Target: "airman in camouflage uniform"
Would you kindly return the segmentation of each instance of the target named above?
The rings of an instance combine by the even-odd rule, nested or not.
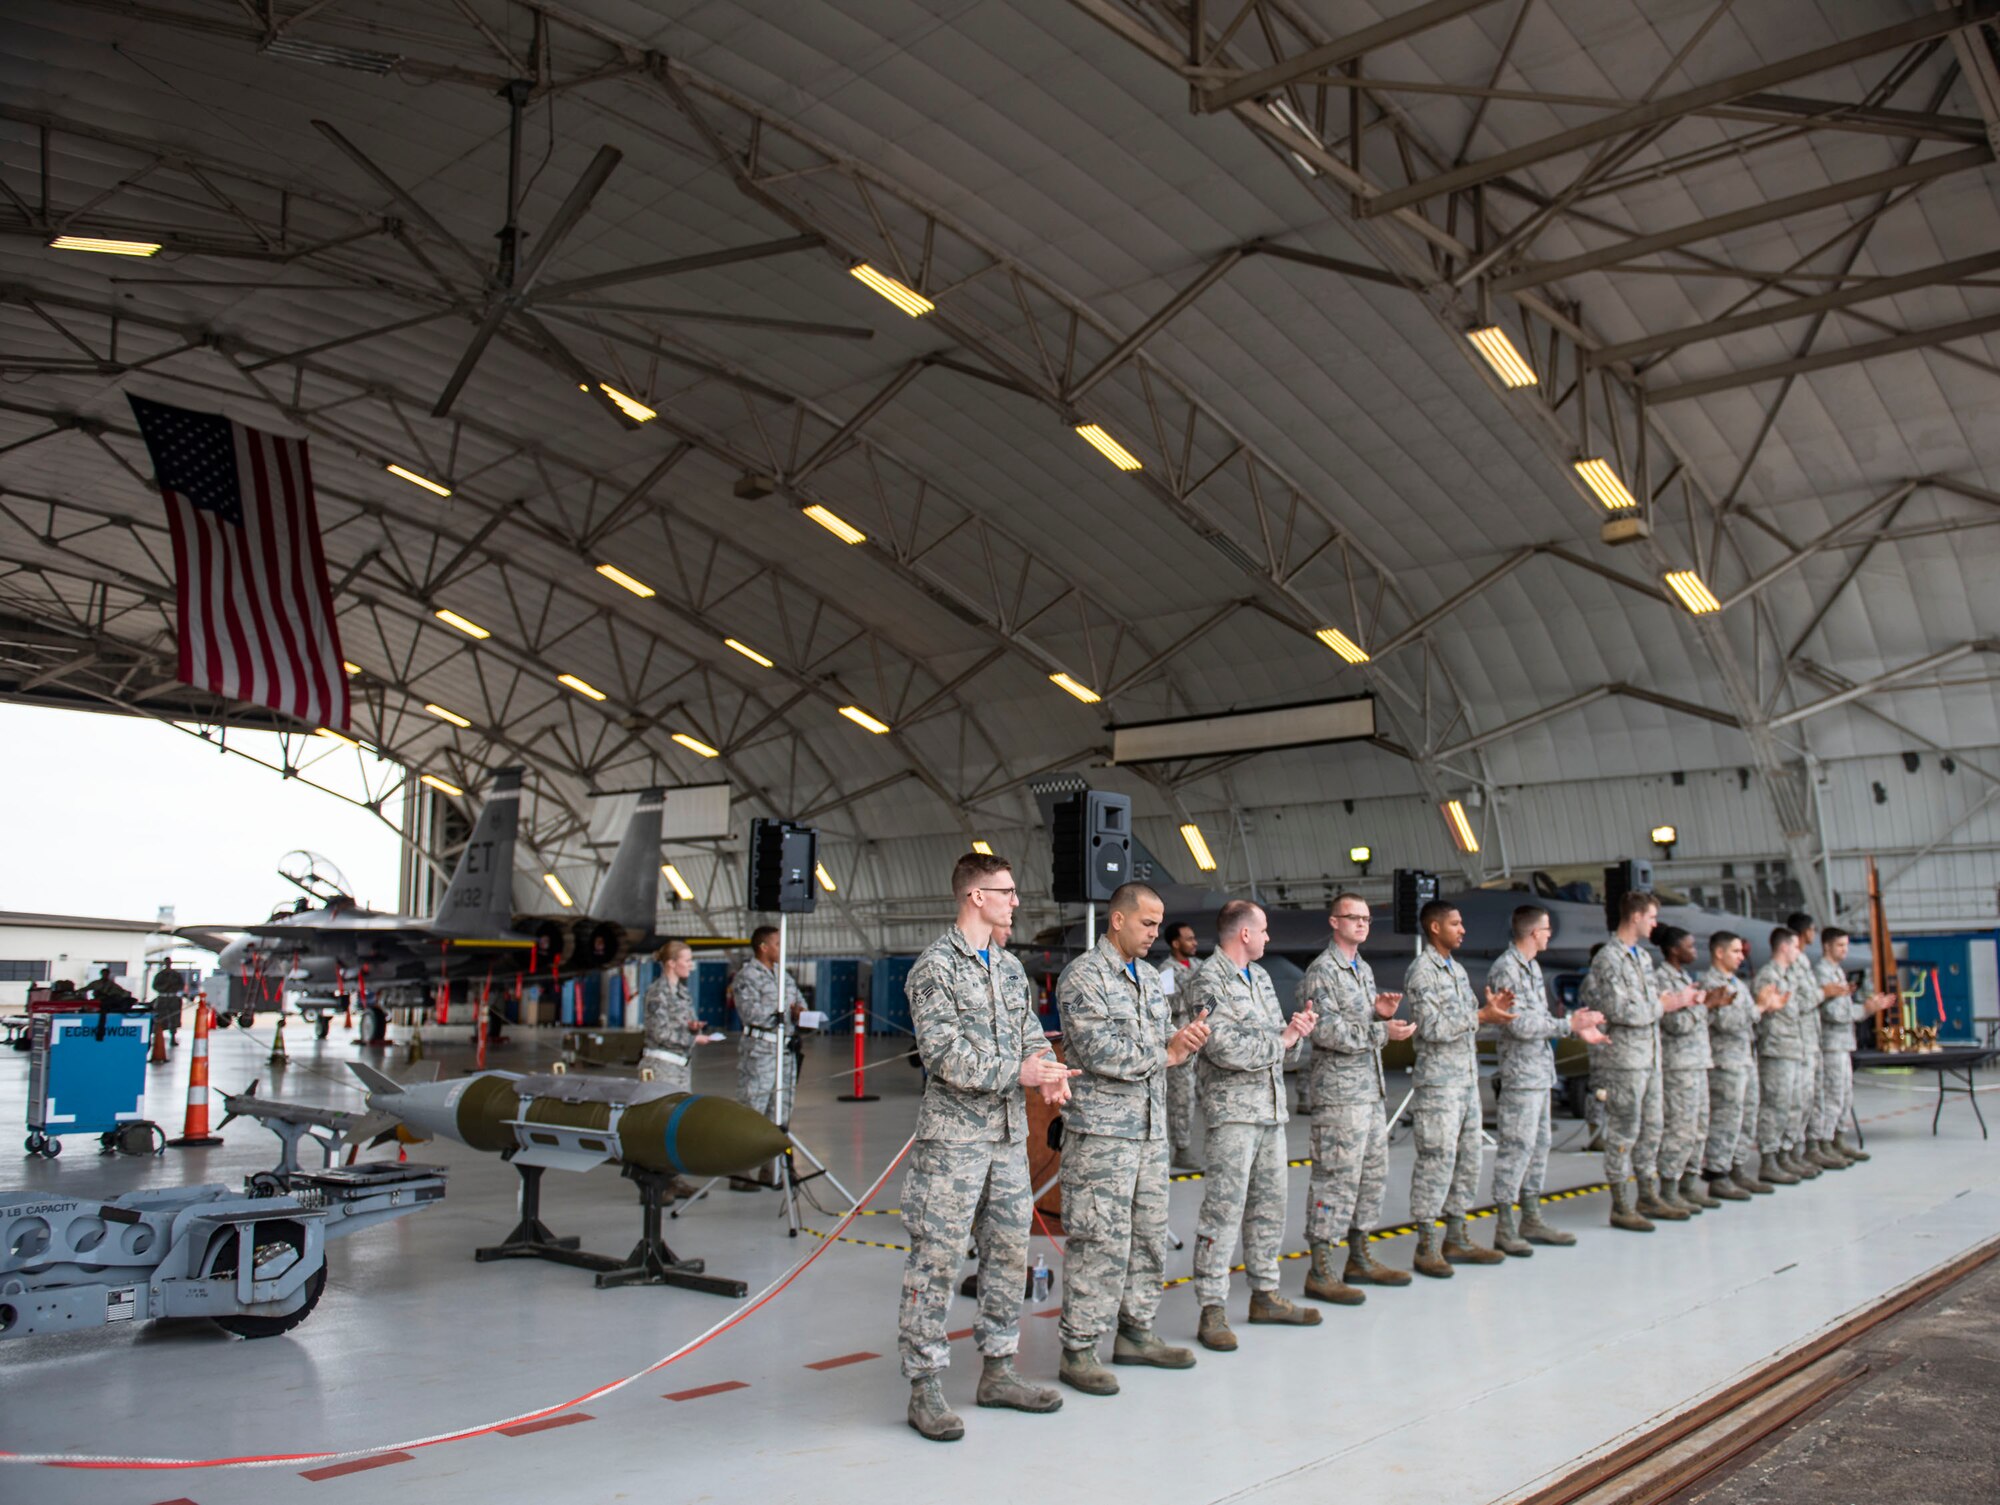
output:
[[[1815,976],[1820,985],[1819,1026],[1822,1068],[1813,1137],[1823,1162],[1838,1160],[1851,1164],[1871,1158],[1866,1152],[1845,1142],[1843,1126],[1853,1104],[1852,1053],[1856,1047],[1855,1024],[1880,1012],[1893,1000],[1885,994],[1862,1002],[1843,967],[1851,943],[1847,931],[1829,927],[1822,934],[1822,953],[1815,965]]]
[[[1207,1038],[1207,1024],[1198,1020],[1173,1033],[1155,970],[1140,963],[1156,937],[1164,909],[1155,891],[1129,883],[1112,895],[1105,934],[1092,950],[1067,964],[1056,989],[1068,1065],[1081,1071],[1071,1084],[1060,1173],[1063,1219],[1067,1235],[1063,1266],[1061,1381],[1090,1395],[1115,1395],[1119,1383],[1100,1361],[1096,1342],[1106,1329],[1116,1325],[1113,1362],[1179,1369],[1195,1364],[1192,1351],[1164,1344],[1152,1330],[1162,1291],[1169,1176],[1165,1094],[1166,1070],[1189,1059]]]
[[[740,967],[733,980],[734,1005],[743,1028],[738,1057],[739,1099],[774,1122],[778,1112],[780,986],[777,969],[780,936],[776,927],[760,926],[752,934],[752,958]],[[751,1176],[732,1178],[732,1189],[755,1189],[756,1184],[776,1185],[776,1163],[766,1163]],[[789,1009],[787,1023],[795,1022],[803,1002],[797,985],[788,974],[783,978],[783,998]]]
[[[1753,995],[1762,998],[1768,989],[1775,989],[1786,997],[1782,1007],[1761,1017],[1757,1023],[1760,1100],[1758,1128],[1762,1181],[1791,1186],[1822,1172],[1795,1157],[1794,1148],[1800,1141],[1801,1081],[1808,1065],[1808,1049],[1817,1054],[1818,1042],[1804,1033],[1809,1016],[1798,995],[1798,936],[1782,926],[1771,933],[1772,959],[1757,971],[1752,984]]]
[[[1482,1115],[1475,1038],[1481,1023],[1503,1023],[1512,1018],[1509,995],[1488,989],[1486,1008],[1479,1005],[1463,967],[1451,956],[1464,939],[1464,924],[1455,906],[1434,900],[1419,911],[1424,947],[1407,971],[1404,990],[1416,1028],[1412,1110],[1416,1152],[1409,1202],[1419,1241],[1412,1269],[1433,1278],[1451,1278],[1451,1265],[1504,1263],[1504,1255],[1472,1244],[1466,1232],[1466,1214],[1477,1191],[1481,1154]],[[1441,1211],[1445,1217],[1444,1240],[1440,1247],[1436,1222]]]
[[[1540,1201],[1551,1143],[1551,1095],[1558,1081],[1552,1042],[1576,1035],[1588,1042],[1604,1043],[1599,1016],[1585,1007],[1561,1019],[1553,1015],[1538,958],[1553,934],[1550,913],[1537,905],[1517,907],[1511,918],[1511,943],[1488,971],[1488,988],[1512,995],[1512,1018],[1500,1026],[1498,1040],[1497,1144],[1492,1187],[1496,1210],[1495,1249],[1518,1258],[1532,1255],[1532,1244],[1573,1246],[1575,1235],[1551,1227],[1540,1217]]]
[[[1172,1029],[1178,1030],[1191,1021],[1196,1011],[1190,988],[1195,974],[1198,941],[1193,925],[1176,921],[1165,937],[1170,955],[1157,969],[1163,996],[1167,999]],[[1198,1109],[1194,1066],[1192,1062],[1168,1071],[1167,1096],[1172,1168],[1195,1173],[1203,1169],[1192,1148],[1194,1127]]]
[[[1606,1095],[1605,1172],[1612,1196],[1611,1226],[1632,1231],[1653,1231],[1649,1218],[1688,1219],[1689,1211],[1660,1200],[1657,1174],[1662,1127],[1660,1019],[1669,1008],[1685,1008],[1693,997],[1685,992],[1662,992],[1654,981],[1652,964],[1642,948],[1657,922],[1658,902],[1650,893],[1632,892],[1624,896],[1616,937],[1593,956],[1589,983],[1591,1003],[1603,1015],[1608,1039],[1600,1074]],[[1632,1194],[1636,1168],[1638,1197]]]
[[[1823,1051],[1820,1047],[1820,1006],[1824,993],[1810,950],[1815,941],[1817,927],[1810,914],[1795,912],[1787,918],[1786,925],[1800,937],[1799,953],[1791,968],[1794,979],[1793,993],[1798,1010],[1797,1029],[1806,1046],[1805,1066],[1798,1083],[1797,1137],[1790,1148],[1796,1161],[1816,1173],[1831,1168],[1812,1154],[1812,1139],[1823,1070]]]
[[[1333,939],[1308,968],[1296,991],[1297,1007],[1315,1012],[1308,1094],[1312,1117],[1310,1203],[1305,1230],[1313,1264],[1305,1284],[1306,1295],[1350,1306],[1366,1299],[1357,1284],[1408,1285],[1411,1276],[1374,1261],[1367,1231],[1380,1215],[1386,1176],[1386,1098],[1380,1051],[1387,1040],[1407,1040],[1415,1031],[1411,1022],[1394,1018],[1402,995],[1378,992],[1371,966],[1358,955],[1373,922],[1369,907],[1358,894],[1336,894],[1328,910]],[[1345,1269],[1336,1273],[1331,1248],[1345,1233],[1348,1251]]]
[[[656,953],[663,970],[646,991],[643,1002],[643,1061],[654,1070],[655,1077],[675,1092],[691,1091],[691,1055],[696,1037],[701,1031],[688,978],[693,965],[693,954],[685,941],[670,941]]]
[[[1027,1382],[1015,1369],[1031,1214],[1024,1088],[1039,1089],[1051,1104],[1065,1101],[1070,1073],[1054,1059],[1031,1004],[1025,971],[993,938],[1019,903],[1009,865],[999,857],[974,853],[961,858],[953,874],[958,921],[920,956],[905,983],[926,1084],[901,1202],[910,1244],[903,1275],[898,1338],[902,1371],[912,1384],[909,1424],[932,1440],[956,1440],[964,1426],[943,1400],[940,1379],[950,1362],[947,1315],[961,1258],[971,1238],[979,1254],[979,1309],[972,1336],[985,1361],[976,1403],[1034,1412],[1055,1411],[1062,1404],[1059,1391]]]
[[[1721,1205],[1720,1199],[1710,1197],[1700,1177],[1699,1157],[1708,1140],[1710,1109],[1707,1074],[1712,1062],[1708,1025],[1708,994],[1696,988],[1690,970],[1696,955],[1696,937],[1678,927],[1657,927],[1653,939],[1663,959],[1655,971],[1656,986],[1663,992],[1693,992],[1702,999],[1702,1005],[1663,1013],[1660,1025],[1662,1054],[1662,1139],[1657,1166],[1663,1201],[1698,1213]],[[1725,994],[1716,996],[1717,1007],[1727,1001]]]
[[[1217,915],[1218,947],[1197,971],[1192,987],[1197,1012],[1205,1011],[1209,1033],[1196,1062],[1199,1093],[1208,1134],[1207,1161],[1193,1263],[1194,1286],[1201,1309],[1199,1339],[1209,1349],[1232,1352],[1238,1343],[1224,1316],[1231,1260],[1240,1226],[1251,1296],[1249,1318],[1251,1323],[1318,1325],[1321,1315],[1278,1295],[1280,1253],[1287,1199],[1285,1058],[1317,1021],[1309,1009],[1286,1022],[1267,971],[1257,964],[1268,941],[1268,920],[1260,905],[1236,899],[1223,905]]]

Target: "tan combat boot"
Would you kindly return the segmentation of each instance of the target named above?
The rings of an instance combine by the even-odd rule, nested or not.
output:
[[[907,1415],[908,1424],[922,1436],[935,1441],[954,1441],[963,1438],[964,1426],[961,1418],[950,1409],[942,1394],[940,1378],[934,1374],[913,1380]]]
[[[1665,1208],[1678,1210],[1690,1217],[1699,1216],[1702,1209],[1686,1201],[1681,1197],[1677,1179],[1663,1176],[1658,1179],[1656,1195]]]
[[[1402,1287],[1411,1284],[1412,1277],[1408,1272],[1381,1264],[1373,1258],[1370,1239],[1364,1229],[1350,1228],[1347,1239],[1348,1253],[1343,1278],[1350,1284],[1363,1283],[1389,1287]]]
[[[1782,1152],[1763,1155],[1759,1178],[1764,1183],[1780,1186],[1796,1185],[1802,1179],[1788,1168]]]
[[[1769,1195],[1774,1193],[1775,1187],[1761,1178],[1755,1165],[1745,1164],[1733,1168],[1729,1175],[1730,1181],[1743,1191],[1754,1195]]]
[[[1561,1247],[1571,1247],[1577,1243],[1575,1234],[1556,1228],[1544,1221],[1541,1215],[1541,1204],[1538,1197],[1530,1197],[1521,1203],[1520,1233],[1529,1243]]]
[[[1843,1170],[1849,1168],[1851,1163],[1847,1158],[1834,1150],[1830,1141],[1819,1140],[1811,1142],[1808,1151],[1808,1157],[1812,1163],[1824,1169],[1835,1170]]]
[[[1492,1265],[1505,1263],[1505,1255],[1496,1250],[1481,1247],[1471,1241],[1464,1216],[1448,1216],[1441,1251],[1443,1257],[1451,1264]]]
[[[1311,1268],[1304,1285],[1304,1294],[1314,1299],[1346,1305],[1358,1305],[1365,1302],[1366,1296],[1364,1292],[1344,1282],[1334,1268],[1332,1246],[1322,1241],[1311,1244]]]
[[[1037,1414],[1058,1411],[1064,1403],[1059,1391],[1052,1387],[1034,1384],[1018,1373],[1012,1355],[984,1356],[982,1373],[976,1393],[976,1402],[980,1407],[1012,1409]]]
[[[1610,1225],[1614,1228],[1630,1231],[1645,1232],[1655,1231],[1655,1225],[1634,1208],[1632,1185],[1628,1182],[1613,1185],[1611,1189],[1612,1207],[1610,1215]]]
[[[1873,1159],[1871,1155],[1858,1147],[1848,1143],[1843,1132],[1833,1142],[1833,1147],[1837,1153],[1854,1162],[1863,1162]]]
[[[1647,1176],[1639,1178],[1635,1210],[1645,1218],[1668,1221],[1686,1221],[1692,1216],[1688,1209],[1669,1204],[1663,1199],[1657,1177]]]
[[[1519,1208],[1511,1204],[1503,1204],[1496,1209],[1494,1249],[1506,1256],[1519,1257],[1533,1257],[1533,1248],[1521,1235],[1519,1224]]]
[[[1417,1229],[1418,1245],[1412,1268],[1415,1273],[1438,1279],[1450,1279],[1455,1273],[1451,1266],[1439,1253],[1439,1232],[1433,1221],[1426,1221]]]
[[[1197,1358],[1190,1349],[1167,1345],[1152,1331],[1128,1328],[1121,1320],[1114,1344],[1112,1363],[1122,1365],[1142,1365],[1167,1369],[1185,1369],[1194,1367]]]
[[[1706,1175],[1706,1193],[1711,1199],[1719,1201],[1748,1201],[1751,1195],[1748,1190],[1736,1184],[1731,1175],[1724,1173]]]
[[[1274,1290],[1268,1292],[1252,1291],[1248,1319],[1253,1324],[1309,1326],[1320,1325],[1322,1317],[1318,1310],[1295,1304]]]
[[[1089,1395],[1104,1396],[1116,1395],[1120,1388],[1118,1380],[1103,1364],[1094,1345],[1080,1349],[1063,1348],[1059,1367],[1059,1378],[1061,1382]]]
[[[1720,1199],[1709,1194],[1700,1172],[1690,1168],[1682,1177],[1679,1186],[1680,1200],[1685,1204],[1706,1210],[1719,1208],[1722,1204]]]
[[[1219,1352],[1234,1352],[1238,1347],[1238,1340],[1228,1324],[1224,1308],[1220,1305],[1206,1305],[1201,1308],[1197,1337],[1202,1346]]]

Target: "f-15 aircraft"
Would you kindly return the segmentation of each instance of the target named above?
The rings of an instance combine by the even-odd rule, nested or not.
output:
[[[488,979],[510,985],[519,976],[608,967],[658,942],[655,932],[660,872],[661,788],[643,790],[589,913],[570,917],[515,913],[512,886],[522,771],[499,769],[435,916],[425,918],[368,910],[316,869],[287,878],[306,892],[295,908],[250,926],[184,926],[177,934],[219,951],[218,970],[227,980],[227,999],[210,999],[220,1018],[250,1023],[257,1011],[279,1008],[287,988],[299,993],[301,1011],[315,1017],[317,1034],[324,1039],[347,986],[365,990],[365,1005],[378,1011],[390,1005],[427,1002],[440,981],[478,986]]]

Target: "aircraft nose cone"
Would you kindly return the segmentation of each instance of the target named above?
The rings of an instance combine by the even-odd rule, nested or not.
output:
[[[764,1116],[731,1099],[701,1095],[664,1099],[627,1112],[621,1124],[621,1136],[628,1159],[691,1176],[730,1175],[746,1171],[786,1151],[789,1142],[783,1131]]]

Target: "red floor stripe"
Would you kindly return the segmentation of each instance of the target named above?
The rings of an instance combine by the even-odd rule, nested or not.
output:
[[[971,1336],[975,1329],[969,1327],[947,1333],[947,1341],[957,1341]]]
[[[704,1395],[723,1395],[728,1391],[745,1391],[751,1387],[739,1379],[724,1379],[720,1385],[700,1385],[691,1391],[673,1391],[661,1397],[662,1401],[700,1401]]]
[[[1061,1313],[1061,1308],[1059,1307],[1029,1314],[1034,1317],[1051,1319],[1060,1317]]]
[[[590,1413],[569,1412],[515,1425],[498,1428],[503,1435],[521,1436],[589,1421],[595,1419]]]
[[[158,1505],[196,1505],[196,1501],[183,1497],[178,1499],[168,1501],[158,1502]]]
[[[729,1381],[666,1394],[661,1397],[676,1402],[689,1401],[748,1387],[747,1382]]]
[[[413,1461],[413,1455],[404,1451],[393,1451],[355,1460],[302,1471],[301,1477],[316,1482],[406,1461]]]
[[[858,1352],[808,1364],[803,1367],[818,1371],[824,1371],[878,1358],[881,1355],[871,1352]]]

